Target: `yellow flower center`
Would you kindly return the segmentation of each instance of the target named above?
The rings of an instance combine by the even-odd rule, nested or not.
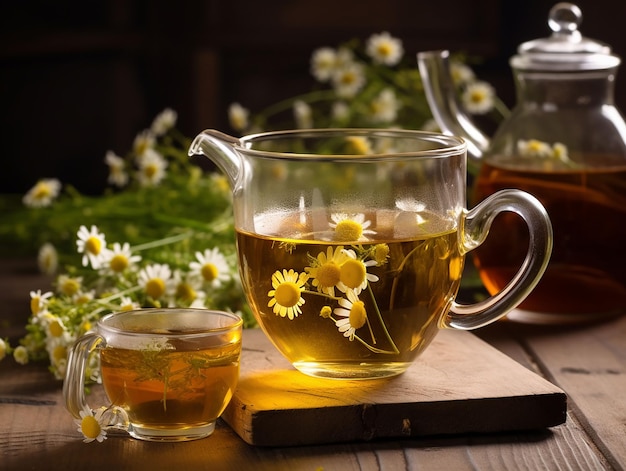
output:
[[[374,248],[374,258],[379,266],[387,262],[387,258],[389,255],[389,246],[386,244],[376,244]]]
[[[80,288],[80,284],[77,280],[73,279],[68,279],[62,284],[61,289],[62,293],[66,295],[71,296],[77,293]]]
[[[367,317],[365,307],[363,301],[358,301],[353,303],[350,313],[349,318],[350,326],[356,329],[360,328],[365,324]]]
[[[151,298],[155,299],[159,299],[165,292],[165,283],[162,279],[158,278],[154,278],[149,280],[146,284],[145,288],[146,292]]]
[[[320,286],[323,288],[335,286],[340,280],[340,269],[338,265],[334,262],[330,262],[322,265],[318,268],[317,272],[316,277]]]
[[[349,288],[354,289],[360,286],[366,278],[366,270],[364,264],[358,260],[354,259],[350,259],[343,263],[340,270],[341,276],[341,282]]]
[[[77,305],[81,305],[85,304],[91,300],[92,298],[88,295],[84,294],[78,297],[74,300]]]
[[[361,224],[352,220],[346,219],[337,223],[335,230],[335,238],[340,241],[344,242],[353,241],[357,241],[361,236],[363,232],[363,228]]]
[[[81,424],[81,430],[85,437],[92,439],[97,438],[101,432],[101,427],[97,420],[92,416],[87,416],[82,419]]]
[[[187,283],[181,283],[177,285],[176,293],[176,297],[185,301],[191,302],[195,300],[197,296],[196,291]]]
[[[129,260],[125,255],[121,254],[117,254],[110,259],[109,265],[111,270],[117,273],[123,272],[127,268],[129,264]]]
[[[201,273],[203,277],[206,281],[210,282],[214,280],[218,277],[219,271],[215,265],[210,263],[207,263],[202,266]]]
[[[485,101],[486,97],[485,93],[479,90],[472,91],[470,95],[470,100],[474,103],[480,103],[484,101]]]
[[[297,305],[300,298],[300,289],[296,283],[290,282],[283,282],[276,288],[275,292],[275,296],[276,302],[280,305],[288,308]]]
[[[351,136],[346,138],[346,153],[359,155],[370,154],[372,151],[369,143],[367,139],[362,137],[356,136]]]
[[[377,49],[378,53],[381,57],[387,57],[391,55],[392,49],[390,44],[386,43],[380,43]]]
[[[44,183],[39,183],[36,187],[33,193],[35,199],[45,199],[50,196],[51,196],[52,192],[50,186]]]
[[[332,311],[331,307],[326,305],[322,307],[322,308],[320,311],[320,316],[324,318],[330,318]]]
[[[58,320],[53,320],[49,325],[49,331],[52,337],[59,337],[63,334],[64,330],[61,324]]]
[[[91,253],[95,255],[97,255],[101,252],[102,246],[101,240],[98,237],[90,236],[85,243],[85,251]]]
[[[54,363],[58,363],[62,360],[65,360],[67,356],[67,350],[65,346],[60,345],[56,347],[55,347],[52,353],[52,358]]]
[[[33,315],[37,314],[39,312],[40,304],[40,296],[36,296],[31,299],[30,305],[31,311]]]
[[[143,170],[145,175],[150,179],[154,177],[156,174],[158,169],[156,165],[152,164],[149,164],[145,166]]]

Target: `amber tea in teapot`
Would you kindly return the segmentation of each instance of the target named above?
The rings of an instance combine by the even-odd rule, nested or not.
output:
[[[626,252],[624,246],[626,236],[626,165],[619,167],[597,167],[585,169],[567,169],[547,172],[539,169],[522,169],[517,166],[508,166],[502,158],[496,163],[484,163],[475,186],[475,199],[479,201],[502,188],[521,188],[538,197],[550,215],[556,241],[549,266],[534,292],[520,305],[521,309],[536,313],[535,322],[550,322],[551,314],[566,315],[571,319],[593,320],[594,316],[603,316],[622,312],[626,305]],[[511,279],[525,254],[527,243],[526,229],[521,219],[508,214],[494,221],[491,230],[492,236],[474,252],[477,266],[490,290],[497,291]]]

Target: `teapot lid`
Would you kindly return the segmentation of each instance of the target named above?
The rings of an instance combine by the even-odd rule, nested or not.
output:
[[[551,8],[548,18],[548,24],[552,32],[551,36],[530,41],[521,44],[518,49],[518,55],[513,56],[510,61],[512,67],[516,69],[554,71],[572,71],[599,70],[613,68],[619,65],[621,61],[619,57],[611,53],[611,49],[607,44],[591,39],[583,37],[578,29],[582,19],[582,13],[579,7],[571,3],[561,2]]]

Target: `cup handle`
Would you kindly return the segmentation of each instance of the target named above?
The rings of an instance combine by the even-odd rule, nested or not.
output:
[[[501,291],[482,301],[471,304],[460,304],[453,300],[450,310],[442,323],[444,327],[466,330],[472,330],[486,325],[498,320],[520,304],[538,283],[546,268],[552,251],[553,239],[552,228],[548,214],[542,204],[533,196],[526,192],[516,189],[506,189],[496,192],[484,200],[466,214],[461,227],[461,250],[466,253],[476,248],[484,242],[494,219],[499,213],[507,211],[516,213],[523,218],[528,227],[530,237],[528,251],[524,261],[515,276]]]
[[[72,347],[69,353],[65,377],[63,387],[63,396],[67,410],[77,419],[81,418],[81,412],[89,414],[95,412],[89,405],[86,399],[85,392],[85,378],[86,366],[90,356],[96,348],[105,342],[104,338],[94,332],[89,332],[77,340]],[[129,423],[128,417],[126,413],[122,408],[115,406],[101,406],[98,410],[101,417],[102,422],[107,429],[112,428],[127,431]]]

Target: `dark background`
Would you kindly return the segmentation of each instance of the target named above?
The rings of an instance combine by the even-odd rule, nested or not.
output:
[[[474,68],[480,78],[489,81],[509,106],[514,103],[513,81],[507,60],[521,42],[550,35],[546,17],[555,0],[265,0],[261,1],[227,0],[119,0],[61,1],[0,1],[0,193],[24,193],[41,177],[55,177],[87,194],[96,194],[104,188],[107,172],[102,159],[108,149],[122,155],[129,150],[136,133],[149,126],[155,115],[168,106],[178,111],[180,131],[191,137],[204,128],[217,128],[228,132],[227,106],[237,100],[255,113],[274,102],[310,90],[315,83],[309,72],[309,59],[314,48],[337,45],[352,38],[366,39],[372,34],[386,31],[402,40],[406,54],[413,56],[421,50],[443,48],[478,56],[484,61]],[[581,30],[585,36],[609,43],[617,54],[626,58],[626,1],[578,0],[584,15]],[[626,71],[617,75],[616,104],[626,111]]]

